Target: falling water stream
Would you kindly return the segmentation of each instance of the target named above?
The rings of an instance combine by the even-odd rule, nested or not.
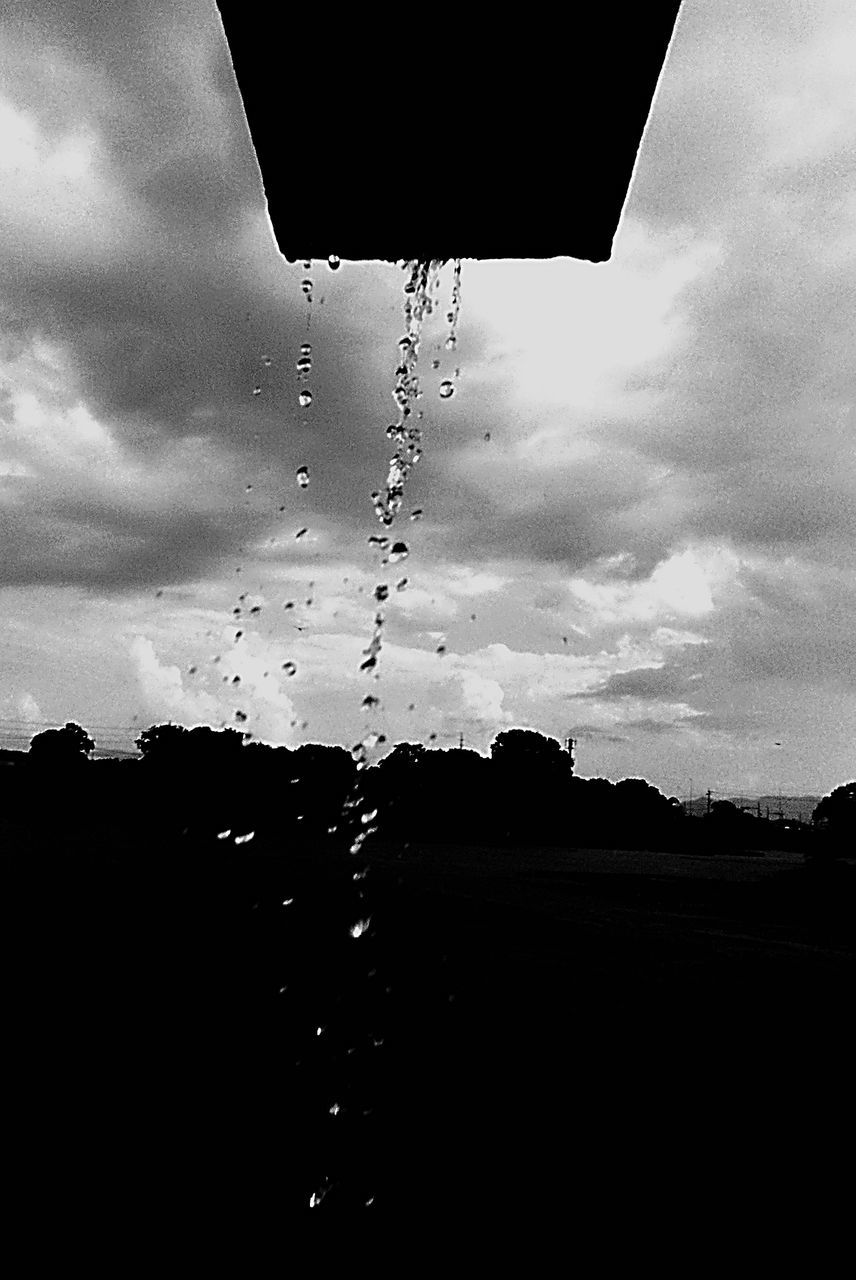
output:
[[[425,319],[433,313],[443,260],[413,260],[402,263],[406,278],[404,286],[404,332],[398,344],[399,355],[392,395],[398,409],[397,421],[386,427],[386,437],[395,445],[384,487],[371,493],[375,513],[384,533],[368,536],[368,545],[380,555],[380,570],[402,564],[410,554],[407,542],[394,537],[391,532],[403,505],[408,479],[422,454],[424,411],[417,406],[423,395],[420,385],[418,364]],[[365,842],[376,830],[377,809],[370,808],[362,787],[362,772],[371,765],[374,751],[386,742],[385,734],[375,731],[367,720],[363,736],[350,750],[357,769],[356,783],[344,803],[340,821],[329,828],[329,834],[344,833],[349,840],[349,854],[357,855]],[[391,598],[389,581],[379,581],[373,590],[374,613],[372,631],[359,670],[379,681],[383,631]],[[371,915],[367,900],[367,865],[354,870],[351,879],[356,891],[349,936],[357,942],[371,932]],[[447,351],[456,347],[461,297],[461,259],[454,262],[452,301],[446,318],[450,328],[445,343]],[[319,1207],[337,1181],[333,1173],[311,1191],[308,1200],[310,1208]],[[298,378],[307,378],[311,367],[311,349],[307,343],[302,346],[297,364]],[[382,705],[377,693],[367,692],[360,705],[371,717]],[[445,380],[440,387],[440,398],[447,399],[455,392],[452,380]],[[311,309],[311,279],[306,275],[302,287]],[[331,1117],[340,1114],[341,1104],[334,1099],[326,1109]],[[300,467],[297,480],[302,486],[308,483],[308,469]],[[300,392],[300,405],[305,408],[310,402],[308,388]],[[408,579],[401,576],[395,583],[396,592],[406,590]],[[374,1194],[365,1194],[361,1202],[367,1206],[374,1203]],[[383,1037],[371,1036],[372,1047],[382,1047]],[[412,521],[422,517],[422,507],[409,514]],[[366,982],[377,977],[377,969],[368,969]],[[330,268],[338,267],[338,259],[329,259]]]

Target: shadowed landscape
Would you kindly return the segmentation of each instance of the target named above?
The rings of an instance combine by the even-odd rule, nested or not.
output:
[[[378,828],[352,855],[347,830],[325,830],[358,773],[344,749],[273,750],[258,805],[248,783],[265,756],[233,731],[146,731],[149,760],[91,761],[74,726],[66,726],[62,766],[33,748],[5,770],[2,875],[4,1005],[16,1106],[9,1136],[21,1169],[43,1178],[39,1155],[49,1141],[53,1179],[119,1213],[243,1212],[261,1224],[310,1209],[362,1208],[429,1221],[434,1213],[559,1212],[568,1199],[597,1213],[619,1200],[631,1213],[665,1197],[690,1209],[722,1191],[761,1198],[787,1191],[824,1152],[826,1119],[843,1133],[852,1116],[850,1022],[853,970],[854,869],[840,812],[815,850],[743,849],[727,824],[689,818],[643,782],[630,813],[603,810],[603,832],[635,834],[636,848],[598,848],[572,838],[575,828],[590,837],[596,819],[572,795],[612,784],[560,775],[560,744],[520,730],[498,735],[491,759],[405,746],[361,774],[363,792],[379,805]],[[435,788],[405,809],[419,765],[435,771]],[[83,1144],[100,1173],[77,1189],[73,1170]],[[160,771],[152,744],[160,737],[172,753]],[[212,832],[206,814],[232,827]]]

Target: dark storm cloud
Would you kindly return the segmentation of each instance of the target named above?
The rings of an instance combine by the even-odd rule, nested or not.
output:
[[[850,690],[856,661],[856,587],[851,574],[833,572],[823,565],[805,564],[777,572],[775,568],[743,574],[750,602],[740,615],[727,653],[728,673],[732,680],[783,680],[798,686],[828,683]]]
[[[672,665],[656,668],[640,668],[632,671],[614,674],[597,691],[586,691],[585,697],[595,696],[600,700],[614,700],[627,698],[670,701],[684,700],[698,690],[698,676]]]
[[[674,733],[676,729],[681,727],[680,723],[667,722],[659,721],[649,717],[643,717],[625,722],[627,729],[633,732],[659,736],[666,736]],[[694,724],[694,718],[689,723]]]
[[[178,571],[185,555],[188,576],[217,564],[226,553],[238,554],[252,527],[260,537],[266,524],[258,503],[265,494],[270,525],[282,504],[292,505],[295,467],[308,464],[313,475],[313,499],[336,516],[346,541],[376,531],[369,492],[383,486],[391,450],[383,428],[396,417],[392,398],[402,302],[386,319],[387,332],[323,313],[324,271],[316,263],[314,308],[324,339],[306,329],[307,312],[296,271],[283,265],[265,223],[262,187],[215,7],[197,0],[180,4],[47,4],[6,8],[2,24],[7,91],[14,106],[34,117],[49,145],[85,124],[93,129],[110,162],[98,169],[109,191],[90,218],[75,226],[59,216],[50,236],[34,230],[33,209],[6,211],[8,251],[0,260],[4,356],[19,360],[41,340],[60,348],[67,363],[66,409],[81,401],[130,457],[155,460],[168,443],[191,437],[214,459],[234,468],[234,506],[226,505],[215,530],[211,515],[127,514],[134,531],[120,536],[88,484],[83,503],[47,501],[48,489],[28,486],[27,499],[8,519],[19,554],[6,571],[17,581],[128,580],[162,574],[166,546]],[[92,552],[57,561],[39,527],[52,515]],[[312,411],[299,413],[294,362],[299,344],[313,339]],[[350,284],[378,301],[386,288],[365,272]],[[251,521],[239,507],[245,482],[254,484],[256,512]],[[151,542],[151,554],[123,549],[124,537]],[[347,267],[337,279],[347,295]],[[82,480],[70,471],[68,485],[77,488]],[[116,564],[107,564],[112,536]]]
[[[337,522],[341,543],[359,545],[376,529],[369,494],[385,480],[391,448],[382,431],[397,416],[391,399],[402,296],[386,314],[376,303],[388,300],[381,274],[341,271],[336,305],[323,312],[323,280],[316,266],[314,315],[324,316],[323,341],[306,331],[298,271],[284,267],[264,223],[261,182],[214,4],[200,1],[109,4],[8,4],[0,21],[2,67],[11,102],[32,114],[50,140],[89,123],[106,150],[105,178],[117,194],[113,249],[100,254],[33,237],[31,226],[11,226],[0,267],[4,344],[14,355],[40,336],[62,346],[71,361],[70,397],[82,400],[128,453],[145,461],[169,442],[193,437],[235,472],[215,534],[210,513],[173,519],[161,510],[129,519],[160,565],[162,544],[197,577],[208,545],[211,567],[265,531],[262,500],[272,522],[300,464],[311,467],[313,502]],[[610,557],[626,557],[612,575],[642,579],[676,547],[695,537],[770,549],[852,539],[853,519],[837,405],[853,393],[848,350],[856,280],[833,261],[824,266],[801,237],[816,226],[841,230],[848,165],[816,161],[827,195],[820,197],[800,165],[759,169],[767,145],[757,106],[778,59],[792,50],[810,9],[728,6],[686,5],[644,144],[627,212],[654,227],[688,226],[724,239],[722,263],[677,303],[687,325],[686,345],[645,369],[629,388],[653,394],[659,407],[644,421],[596,423],[599,456],[537,470],[515,463],[512,442],[538,427],[537,415],[510,409],[512,384],[501,376],[467,394],[466,373],[485,357],[484,337],[464,322],[456,358],[464,373],[460,390],[446,410],[426,403],[426,449],[408,488],[408,502],[427,507],[421,543],[432,555],[472,560],[504,558],[553,564],[576,573]],[[296,406],[294,354],[308,336],[313,342],[313,407],[305,419]],[[53,557],[40,561],[36,507],[16,512],[19,539],[30,531],[29,581],[57,573]],[[150,573],[145,557],[124,553],[116,536],[116,577]],[[99,516],[87,493],[88,510],[66,510],[60,520],[96,535]],[[255,484],[252,521],[242,507],[244,483]],[[466,442],[475,447],[465,466],[454,450]],[[79,556],[81,581],[92,572],[91,560]],[[780,201],[767,216],[764,198]]]
[[[25,512],[0,512],[0,526],[5,552],[0,570],[1,586],[79,586],[116,593],[139,590],[140,586],[190,580],[201,575],[218,559],[234,551],[234,529],[212,517],[176,510],[161,518],[132,517],[86,505],[55,503],[44,509],[36,502]]]
[[[852,258],[852,130],[845,125],[817,140],[817,156],[789,150],[785,126],[772,126],[774,106],[783,96],[804,93],[807,115],[814,104],[804,78],[818,75],[815,64],[800,61],[847,11],[833,5],[761,4],[749,7],[729,1],[725,6],[685,5],[629,202],[629,213],[666,232],[686,225],[720,245],[720,260],[676,300],[685,335],[665,357],[636,373],[628,388],[653,397],[656,407],[644,418],[603,427],[612,442],[634,446],[650,463],[667,467],[683,500],[672,527],[658,519],[658,530],[675,544],[683,539],[710,540],[769,555],[795,554],[842,564],[849,560],[856,528],[856,481],[851,458],[856,374],[849,354],[856,340],[856,278]]]
[[[610,744],[625,744],[630,740],[627,735],[617,733],[613,731],[590,726],[578,730],[576,736],[578,741],[591,741],[597,744],[603,743]]]
[[[718,734],[737,735],[754,734],[762,730],[768,717],[750,708],[742,707],[709,712],[703,711],[695,715],[685,723],[694,730]]]
[[[719,0],[714,4],[684,0],[643,141],[642,160],[634,177],[630,205],[634,214],[659,227],[707,227],[730,221],[747,192],[746,182],[765,159],[766,141],[759,104],[772,92],[776,73],[817,28],[821,12],[816,0],[756,0],[750,7],[741,0]],[[646,163],[646,153],[658,161]]]
[[[534,465],[527,455],[518,460],[517,446],[541,426],[537,409],[524,417],[513,405],[514,388],[507,374],[495,373],[489,385],[480,384],[477,396],[468,396],[465,380],[460,397],[461,444],[467,446],[466,454],[446,453],[437,437],[436,414],[432,413],[425,432],[430,444],[413,480],[430,495],[429,515],[436,526],[430,550],[450,558],[489,560],[496,558],[546,563],[574,573],[608,557],[625,556],[615,575],[632,580],[647,576],[672,546],[672,529],[637,516],[647,502],[662,492],[663,465],[642,455],[628,440],[568,463],[559,457],[553,466]],[[465,374],[469,361],[479,362],[480,338],[464,329],[460,361]],[[566,429],[571,439],[576,428],[571,421]]]
[[[150,197],[152,205],[167,219],[210,220],[217,210],[221,219],[229,214],[228,203],[245,204],[248,184],[260,181],[226,46],[215,5],[201,0],[124,0],[119,4],[95,0],[11,1],[3,6],[0,29],[3,35],[5,83],[14,102],[32,112],[49,133],[60,133],[71,124],[90,123],[127,184]]]

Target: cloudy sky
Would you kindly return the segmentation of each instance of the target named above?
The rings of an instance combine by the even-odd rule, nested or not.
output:
[[[514,725],[577,738],[581,774],[644,775],[666,791],[824,791],[856,775],[856,594],[853,443],[856,382],[856,12],[850,0],[685,0],[610,263],[464,260],[458,348],[445,349],[452,264],[441,271],[439,309],[426,323],[420,358],[425,445],[395,530],[411,551],[391,579],[366,539],[380,532],[369,495],[386,481],[405,275],[392,264],[314,263],[311,309],[301,290],[303,267],[280,259],[267,219],[258,172],[214,0],[131,1],[106,9],[90,0],[6,2],[0,21],[0,558],[3,745],[25,745],[36,728],[77,718],[105,748],[130,747],[137,731],[158,720],[240,725],[265,741],[351,743],[366,731],[365,693],[382,698],[370,723],[389,737],[486,748],[497,730]],[[358,669],[372,630],[374,585],[407,574],[409,585],[390,597],[378,682]],[[295,362],[302,342],[312,342],[311,406],[300,408]],[[459,368],[453,397],[441,400],[438,387]]]

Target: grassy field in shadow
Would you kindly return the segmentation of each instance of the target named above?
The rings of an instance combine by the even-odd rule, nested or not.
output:
[[[314,1193],[319,1214],[355,1208],[431,1221],[459,1213],[593,1212],[607,1203],[627,1208],[788,1186],[830,1161],[824,1144],[851,1127],[854,867],[848,861],[813,869],[794,857],[710,858],[602,851],[368,846],[361,857],[253,842],[245,846],[146,843],[108,832],[57,843],[12,825],[4,830],[2,865],[3,1002],[7,1032],[8,1156],[22,1197],[46,1204],[71,1196],[160,1219],[190,1209],[272,1222],[308,1211]],[[370,917],[369,931],[355,940],[349,930],[361,911]],[[367,864],[362,905],[352,874]],[[78,1164],[85,1149],[89,1172],[82,1182]]]

